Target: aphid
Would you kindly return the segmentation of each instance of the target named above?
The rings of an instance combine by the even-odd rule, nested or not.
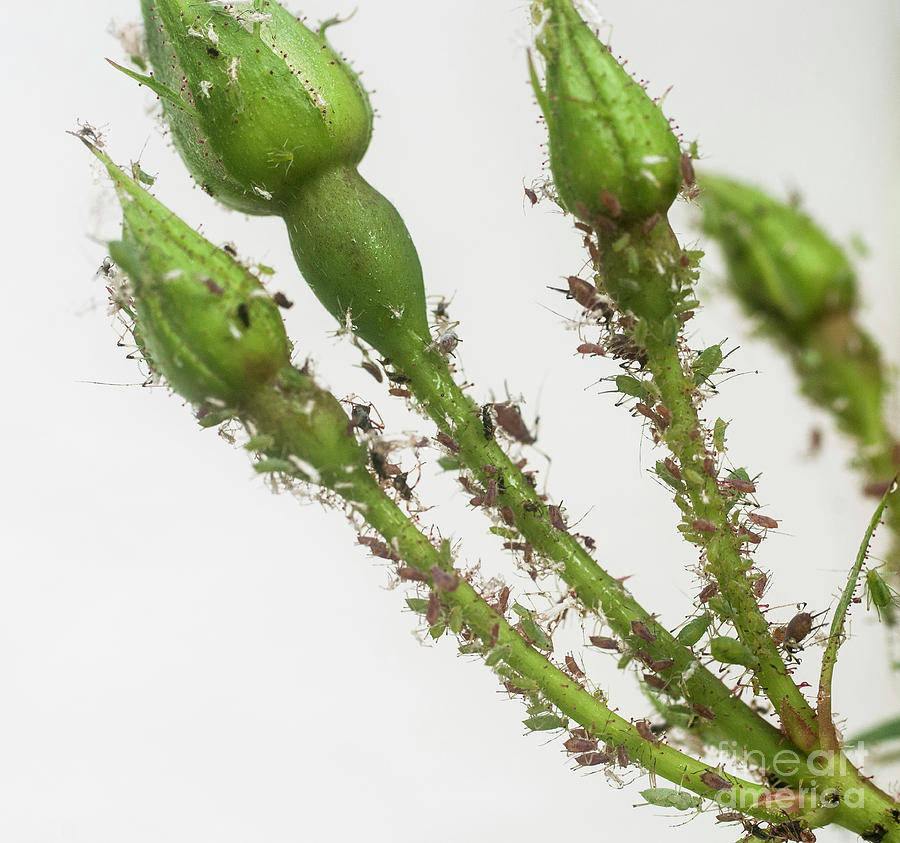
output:
[[[573,299],[586,310],[593,310],[601,308],[604,304],[597,291],[595,286],[589,282],[576,276],[569,276],[567,279],[569,289],[566,298]]]
[[[494,479],[490,479],[487,484],[484,496],[483,505],[488,508],[493,507],[496,502],[498,491],[498,482]]]
[[[690,154],[687,152],[683,152],[680,161],[680,166],[681,172],[685,185],[689,187],[694,185],[696,180],[695,174]]]
[[[702,805],[702,798],[691,793],[670,788],[659,788],[653,787],[639,792],[648,804],[664,808],[673,808],[677,810],[684,810],[699,809]]]
[[[383,377],[381,371],[375,364],[367,360],[365,360],[359,365],[379,383],[383,383]]]
[[[663,462],[666,468],[675,479],[680,481],[682,477],[680,469],[673,459],[670,457],[666,457]]]
[[[597,746],[597,741],[593,739],[578,737],[572,737],[567,740],[563,744],[567,752],[574,753],[585,753],[591,751],[596,750]]]
[[[751,589],[755,596],[759,599],[763,597],[767,582],[767,574],[764,571],[757,576],[752,585]]]
[[[371,411],[374,407],[370,404],[363,404],[351,403],[351,409],[350,420],[347,426],[347,430],[348,436],[355,429],[367,432],[374,429],[380,431],[384,429],[384,425],[373,421],[371,418]]]
[[[449,331],[442,335],[437,342],[437,347],[443,354],[453,356],[456,348],[461,341],[457,334],[453,331]]]
[[[715,713],[708,707],[702,704],[696,703],[691,706],[694,713],[703,718],[711,721],[715,719]]]
[[[510,595],[510,590],[508,586],[504,586],[499,593],[495,607],[497,612],[504,616],[506,612]]]
[[[647,234],[652,231],[662,218],[660,213],[656,212],[643,223],[641,227],[642,233]]]
[[[489,440],[493,439],[494,433],[494,424],[491,412],[492,404],[488,403],[482,406],[481,415],[483,430],[485,439]]]
[[[756,492],[755,484],[739,477],[732,476],[719,481],[720,486],[734,490],[742,494],[751,494]]]
[[[242,302],[236,307],[236,312],[238,319],[246,330],[250,328],[250,317],[248,303]]]
[[[666,670],[670,668],[674,665],[674,659],[670,658],[662,658],[652,662],[649,666],[654,672],[658,673]]]
[[[211,293],[217,296],[222,296],[224,293],[224,289],[211,278],[207,278],[202,282]]]
[[[426,621],[429,626],[434,626],[437,622],[440,616],[441,605],[440,600],[436,592],[432,591],[429,595],[426,612]]]
[[[623,744],[618,744],[615,749],[618,766],[623,767],[629,766],[630,762],[630,758],[626,748]]]
[[[635,723],[635,728],[643,740],[653,743],[659,742],[659,738],[654,734],[648,721],[644,720],[640,720]]]
[[[640,621],[632,621],[631,624],[632,633],[637,637],[649,643],[656,641],[656,636],[652,633],[647,625]]]
[[[580,679],[585,677],[585,673],[578,665],[573,656],[569,655],[566,655],[564,660],[567,668],[571,674]]]
[[[593,229],[588,225],[579,221],[573,223],[575,228],[589,235],[593,235]]]
[[[283,309],[288,309],[292,308],[294,304],[293,301],[289,300],[285,294],[281,292],[276,292],[273,296],[274,303],[279,307]]]
[[[873,482],[864,486],[863,490],[863,494],[868,497],[881,498],[886,494],[893,484],[894,480],[890,480],[882,482]]]
[[[408,390],[401,388],[393,387],[388,390],[389,394],[396,397],[407,398],[411,398],[411,394]]]
[[[703,470],[705,475],[713,479],[717,477],[718,472],[715,460],[709,456],[703,459]]]
[[[523,421],[519,408],[513,404],[506,402],[493,405],[497,423],[504,432],[516,441],[527,445],[534,444],[536,440]]]
[[[684,645],[690,647],[694,646],[704,635],[712,622],[712,618],[707,614],[703,614],[689,621],[679,632],[676,637],[679,642]]]
[[[603,188],[600,193],[600,200],[606,209],[612,217],[618,217],[621,213],[621,205],[617,197],[607,190]]]
[[[589,354],[595,356],[605,356],[605,350],[603,346],[595,343],[583,343],[577,346],[576,351],[581,354]]]
[[[573,760],[580,766],[595,766],[608,763],[612,760],[610,754],[600,751],[595,752],[589,752],[578,756]]]
[[[567,526],[562,516],[560,507],[555,505],[550,505],[547,507],[550,523],[554,528],[563,532],[567,532]]]
[[[648,357],[646,351],[639,346],[625,334],[621,333],[617,333],[612,336],[608,344],[608,351],[614,358],[629,360],[638,363],[639,368],[643,369],[648,361]]]
[[[417,569],[404,566],[402,566],[397,569],[397,574],[400,579],[404,581],[410,581],[425,582],[429,579],[426,573]]]
[[[442,591],[453,592],[459,587],[459,578],[455,573],[447,572],[437,565],[433,565],[430,570],[433,580],[435,589]]]
[[[412,496],[412,489],[408,484],[407,480],[409,472],[402,472],[394,475],[391,479],[391,483],[393,487],[400,495],[405,500],[411,500]]]
[[[442,432],[438,432],[435,437],[438,442],[445,447],[452,453],[455,454],[460,451],[460,446],[454,438],[447,434]]]
[[[642,402],[636,402],[634,408],[637,412],[653,422],[659,429],[664,429],[665,425],[661,417],[652,409]]]
[[[700,776],[701,781],[709,788],[716,791],[729,790],[733,788],[733,784],[716,773],[708,770]]]
[[[219,58],[220,52],[216,47],[212,46],[208,46],[206,49],[207,54],[212,58]]]
[[[495,623],[491,628],[490,632],[489,641],[489,645],[491,648],[495,647],[499,638],[499,623]]]
[[[524,190],[525,195],[530,202],[532,207],[537,204],[538,200],[537,195],[535,191],[531,189],[526,187]]]
[[[730,823],[742,821],[745,817],[740,812],[733,811],[721,813],[716,815],[717,822],[724,823]]]
[[[717,583],[713,582],[705,586],[698,595],[699,602],[704,603],[719,593],[719,587]]]
[[[691,526],[694,531],[700,533],[717,533],[717,526],[711,521],[707,519],[696,519],[692,521]]]
[[[237,258],[238,253],[236,247],[233,243],[228,242],[223,245],[222,249],[233,258]]]
[[[874,605],[880,621],[892,621],[894,617],[896,596],[894,592],[874,568],[866,572],[865,578],[866,606],[868,611]]]
[[[768,529],[776,529],[779,525],[779,521],[759,513],[752,512],[746,514],[749,521],[758,526]]]
[[[738,639],[721,636],[710,639],[709,643],[710,653],[715,660],[723,664],[732,664],[752,668],[757,665],[758,661],[752,652]]]
[[[500,515],[503,520],[507,525],[511,526],[514,524],[515,518],[514,512],[512,508],[508,505],[504,505],[500,510]]]
[[[374,556],[387,559],[392,559],[395,555],[386,543],[374,537],[366,536],[358,536],[358,543],[368,547]]]
[[[661,691],[665,691],[668,689],[669,683],[652,673],[648,673],[644,672],[643,677],[644,681],[650,686]]]
[[[812,632],[813,621],[816,615],[803,611],[796,614],[788,623],[785,628],[783,645],[784,649],[790,653],[795,653],[802,650],[801,642]]]
[[[661,427],[664,429],[670,425],[673,417],[671,411],[661,403],[657,403],[655,410],[661,422]]]
[[[762,542],[762,537],[742,525],[738,531],[742,541],[748,542],[754,544],[758,544]]]
[[[653,657],[645,650],[641,649],[637,649],[633,651],[634,658],[635,657],[644,664],[649,667],[653,661]]]
[[[543,507],[540,503],[534,502],[527,502],[523,505],[523,509],[527,512],[532,513],[536,513],[541,512]]]
[[[619,652],[621,649],[618,641],[614,638],[599,636],[590,636],[589,640],[592,645],[601,649]]]

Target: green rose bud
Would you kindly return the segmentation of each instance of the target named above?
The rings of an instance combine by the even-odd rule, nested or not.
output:
[[[241,407],[255,391],[269,384],[281,368],[290,362],[290,346],[277,305],[268,297],[257,278],[226,253],[209,242],[150,195],[144,188],[114,165],[104,153],[91,147],[114,181],[124,214],[123,239],[110,244],[110,253],[130,281],[140,341],[153,368],[164,377],[172,389],[194,404]]]
[[[722,246],[728,266],[730,282],[736,294],[748,310],[775,324],[778,329],[788,333],[808,328],[829,313],[838,313],[853,308],[856,302],[856,284],[853,270],[846,256],[809,217],[796,208],[774,200],[761,191],[729,179],[704,175],[698,180],[702,189],[703,226]]]
[[[665,116],[580,17],[571,0],[542,0],[544,19],[536,44],[546,64],[546,87],[542,90],[532,65],[532,82],[549,130],[550,167],[563,206],[589,224],[599,217],[632,224],[668,210],[682,185],[681,150]]]
[[[160,97],[178,149],[192,174],[209,192],[229,206],[252,213],[280,215],[286,220],[296,261],[313,292],[337,320],[402,368],[413,364],[423,345],[430,342],[421,265],[405,224],[393,205],[358,174],[356,166],[365,152],[371,135],[372,111],[358,79],[319,33],[312,32],[273,0],[212,5],[184,0],[142,0],[154,79],[127,72],[153,88]]]
[[[158,93],[177,148],[196,181],[225,204],[248,213],[269,214],[310,175],[324,168],[359,163],[371,137],[372,113],[368,98],[356,75],[330,47],[323,35],[307,28],[276,2],[199,3],[194,0],[141,0],[154,78],[144,80]]]

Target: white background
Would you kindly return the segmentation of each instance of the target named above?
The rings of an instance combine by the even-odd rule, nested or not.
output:
[[[681,840],[734,839],[707,815],[677,830],[658,808],[635,808],[638,787],[616,793],[601,776],[572,772],[558,741],[523,734],[521,705],[507,700],[483,666],[458,659],[450,640],[423,647],[386,570],[367,559],[340,515],[269,494],[242,453],[193,423],[189,409],[161,390],[140,389],[137,367],[117,348],[96,268],[106,251],[91,236],[115,234],[115,216],[84,148],[63,132],[81,119],[104,127],[112,157],[160,174],[156,194],[211,237],[278,268],[277,286],[297,301],[288,322],[301,354],[313,354],[323,380],[339,394],[363,394],[396,429],[431,428],[405,414],[365,375],[293,270],[281,222],[223,213],[191,183],[149,116],[153,98],[102,60],[123,57],[106,24],[136,19],[137,0],[51,0],[6,11],[2,62],[5,291],[0,339],[5,389],[0,617],[0,839],[14,843],[187,843],[191,841],[523,841],[672,835]],[[461,337],[460,360],[479,397],[523,394],[528,417],[541,414],[540,446],[553,456],[550,491],[597,541],[599,559],[674,627],[690,608],[693,555],[675,536],[675,508],[646,472],[656,458],[635,421],[590,383],[616,371],[615,364],[573,356],[578,340],[550,310],[566,307],[546,286],[579,269],[582,253],[568,223],[548,205],[526,209],[521,189],[541,174],[543,136],[525,71],[528,9],[525,2],[361,0],[355,20],[331,31],[332,40],[363,72],[380,116],[362,172],[400,208],[419,247],[430,293],[451,295]],[[657,95],[673,84],[665,106],[689,139],[699,138],[705,166],[752,179],[783,195],[797,188],[811,212],[842,242],[861,232],[873,254],[860,268],[865,321],[893,361],[900,361],[898,215],[898,6],[889,0],[849,7],[845,2],[659,3],[610,0],[597,9],[612,25],[612,45]],[[794,393],[793,376],[720,294],[714,255],[704,285],[712,303],[692,324],[697,347],[722,340],[741,347],[730,361],[744,375],[727,383],[709,412],[729,418],[733,459],[763,474],[760,498],[785,527],[760,550],[760,564],[773,570],[772,603],[827,608],[873,507],[858,496],[858,479],[844,467],[852,453]],[[836,708],[858,729],[898,710],[882,633],[858,607],[853,636],[838,667]],[[493,571],[508,563],[450,481],[427,479],[421,485],[445,534],[464,537],[460,558]],[[630,678],[596,655],[587,661],[592,675],[628,716],[647,712]],[[301,10],[314,21],[354,8],[342,0],[310,0]],[[823,456],[804,456],[813,425],[827,429]],[[677,228],[692,240],[688,213],[678,212]]]

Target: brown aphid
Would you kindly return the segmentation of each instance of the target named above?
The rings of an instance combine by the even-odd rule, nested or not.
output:
[[[644,681],[650,686],[660,691],[664,691],[668,689],[668,683],[659,677],[652,673],[648,673],[644,672],[643,677]]]
[[[621,214],[621,206],[620,202],[616,196],[606,189],[605,188],[600,191],[600,195],[599,197],[601,202],[612,217],[619,217]]]
[[[631,624],[632,633],[637,637],[649,643],[656,641],[656,636],[652,633],[647,625],[640,621],[632,621]]]
[[[688,152],[683,152],[680,161],[680,168],[684,183],[689,187],[695,184],[696,179],[691,157]]]
[[[289,309],[294,306],[294,302],[288,299],[284,293],[280,292],[276,292],[273,296],[273,302],[279,307],[283,309]]]
[[[649,667],[654,660],[652,656],[646,651],[642,649],[637,649],[633,651],[634,658],[635,657],[645,665]]]
[[[642,402],[636,402],[634,408],[637,412],[653,422],[659,429],[664,429],[665,425],[660,416],[651,408]]]
[[[713,479],[717,477],[718,472],[715,460],[710,457],[706,457],[703,461],[703,470],[705,475]]]
[[[630,757],[624,745],[618,744],[615,749],[618,766],[623,767],[623,768],[629,766],[630,762]]]
[[[589,235],[593,235],[593,229],[588,225],[579,221],[574,222],[574,227],[579,230]]]
[[[581,354],[589,354],[593,356],[605,356],[606,351],[604,347],[595,343],[583,343],[577,346],[576,351]]]
[[[512,507],[508,505],[505,505],[500,508],[500,515],[502,519],[507,525],[512,526],[515,520],[515,515]]]
[[[658,403],[654,408],[661,422],[661,427],[664,429],[670,425],[673,417],[671,411],[661,403]]]
[[[480,491],[476,485],[464,474],[459,474],[457,479],[467,493],[474,495],[480,494]]]
[[[661,220],[661,214],[657,212],[650,217],[642,224],[641,229],[642,233],[646,234],[650,233]]]
[[[371,361],[365,360],[359,365],[379,383],[383,383],[383,377],[380,369],[373,363]]]
[[[224,289],[211,278],[207,278],[202,282],[207,288],[210,292],[217,296],[223,295]]]
[[[398,387],[393,387],[389,389],[389,394],[396,397],[407,398],[411,398],[411,393],[406,389]]]
[[[801,642],[808,636],[812,629],[814,617],[811,613],[804,611],[796,614],[786,625],[783,646],[790,652],[795,652],[801,649]]]
[[[588,637],[591,644],[601,649],[619,652],[621,648],[618,641],[614,638],[593,635]]]
[[[693,712],[699,716],[710,721],[715,720],[715,713],[708,707],[702,704],[696,703],[692,705]]]
[[[721,813],[716,815],[717,822],[724,823],[731,823],[743,821],[744,817],[740,812],[733,811]]]
[[[591,219],[595,229],[605,231],[610,233],[614,233],[618,230],[615,222],[608,216],[600,214],[597,214]]]
[[[531,566],[534,558],[533,547],[530,543],[526,542],[524,550],[524,561],[526,565]],[[536,578],[532,575],[532,579]]]
[[[374,537],[368,536],[358,536],[358,543],[369,548],[371,553],[377,557],[388,559],[394,558],[394,554],[386,543]]]
[[[495,607],[496,611],[502,615],[506,614],[510,594],[510,590],[508,586],[504,586],[499,593]]]
[[[487,484],[484,496],[483,505],[489,508],[495,505],[498,494],[498,484],[496,479],[490,479]]]
[[[432,591],[429,595],[426,613],[426,621],[429,626],[434,626],[437,622],[440,616],[441,605],[440,600],[436,592]]]
[[[555,505],[550,505],[547,507],[550,523],[554,528],[563,532],[567,532],[567,526],[562,516],[560,507]]]
[[[755,545],[761,543],[762,537],[743,526],[741,526],[738,531],[740,536],[742,536],[744,541],[747,541]]]
[[[460,451],[460,447],[456,440],[448,434],[442,432],[438,432],[435,437],[436,441],[448,449],[451,453],[455,454]]]
[[[567,752],[574,753],[585,753],[597,749],[597,741],[593,739],[578,737],[572,737],[564,742],[564,746]]]
[[[785,640],[786,634],[786,626],[779,626],[772,629],[771,635],[773,642],[778,646],[782,646]]]
[[[503,403],[497,403],[493,405],[497,424],[504,432],[516,441],[528,445],[533,444],[536,440],[523,421],[519,408],[513,404],[507,402]]]
[[[586,767],[609,763],[612,757],[606,752],[598,751],[596,752],[590,752],[577,756],[574,760],[578,765]]]
[[[717,533],[717,526],[711,521],[707,519],[694,519],[691,524],[693,531],[700,533]]]
[[[588,551],[593,551],[596,549],[596,541],[590,536],[579,534],[578,533]]]
[[[635,728],[643,740],[653,743],[658,742],[659,738],[654,734],[648,721],[644,720],[640,720],[635,723]]]
[[[537,195],[535,191],[531,189],[526,187],[524,189],[524,193],[527,198],[530,202],[532,207],[537,204],[538,200]]]
[[[433,580],[435,589],[442,591],[451,592],[455,591],[459,585],[459,577],[454,573],[448,572],[444,570],[437,565],[433,565],[430,570]]]
[[[572,675],[580,679],[585,677],[585,673],[578,665],[574,657],[570,655],[566,655],[564,660],[567,668]]]
[[[474,507],[480,507],[484,502],[484,495],[478,495],[470,499],[469,503]]]
[[[587,738],[591,736],[588,730],[582,727],[576,727],[569,730],[571,736],[576,737]]]
[[[756,492],[756,486],[752,482],[736,477],[728,477],[720,480],[719,483],[721,487],[735,490],[743,494],[751,494]]]
[[[428,580],[428,575],[424,572],[414,568],[404,566],[397,568],[397,574],[400,579],[406,581],[413,581],[424,582]]]
[[[720,791],[729,790],[733,788],[733,784],[716,773],[709,771],[705,771],[700,777],[701,781],[708,787],[713,790]]]
[[[776,529],[779,525],[778,521],[770,517],[757,513],[752,512],[746,514],[749,521],[758,526],[767,529]]]
[[[751,587],[751,590],[758,599],[762,599],[767,583],[767,574],[763,572],[755,579]]]
[[[577,303],[587,310],[592,310],[597,309],[601,306],[602,302],[594,285],[587,281],[576,276],[568,276],[567,280],[569,289],[567,297],[575,299]]]
[[[719,587],[717,583],[713,582],[705,586],[698,595],[699,602],[704,603],[706,602],[719,593]]]
[[[658,673],[666,670],[670,668],[674,665],[674,659],[670,658],[664,658],[653,661],[649,666],[654,672]]]
[[[666,457],[664,460],[664,464],[667,469],[674,478],[679,481],[683,478],[679,467],[675,461],[670,457]]]
[[[489,646],[492,648],[496,646],[499,638],[499,623],[492,625],[490,632],[489,641]]]
[[[863,490],[863,494],[868,497],[879,498],[879,499],[883,497],[891,487],[894,481],[892,480],[881,482],[872,482],[864,486]]]

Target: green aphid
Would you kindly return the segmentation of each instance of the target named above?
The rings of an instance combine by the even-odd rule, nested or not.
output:
[[[725,664],[732,664],[750,668],[756,668],[758,661],[751,651],[739,640],[728,637],[714,637],[709,644],[710,653],[715,660]]]
[[[615,379],[616,390],[627,396],[634,397],[645,401],[653,396],[647,386],[641,381],[633,377],[626,375],[617,375]]]
[[[277,458],[264,459],[257,462],[253,465],[254,471],[259,474],[277,473],[281,473],[289,475],[297,475],[301,473],[295,465],[288,460]]]
[[[713,431],[713,443],[716,450],[720,454],[724,452],[726,444],[726,439],[725,435],[728,424],[722,418],[717,418]]]
[[[272,448],[275,444],[275,440],[272,436],[265,434],[252,436],[244,446],[245,449],[252,452],[265,452]]]
[[[156,182],[156,177],[150,175],[143,170],[138,162],[132,162],[131,165],[132,177],[136,180],[148,186],[152,186]]]
[[[866,600],[867,610],[874,606],[880,621],[893,625],[895,621],[895,612],[897,601],[897,594],[884,580],[875,568],[866,572],[865,582]]]
[[[698,643],[711,625],[712,619],[709,614],[705,613],[690,620],[678,633],[676,637],[679,642],[686,646],[691,647]]]
[[[715,615],[724,620],[730,620],[734,614],[730,605],[722,595],[716,595],[707,602],[708,607]]]
[[[673,489],[677,491],[682,491],[684,488],[684,484],[673,475],[663,461],[657,461],[655,467],[655,472],[659,478]]]
[[[513,539],[518,538],[518,531],[508,528],[496,526],[492,526],[488,529],[491,533],[505,539]]]
[[[199,425],[203,428],[210,428],[231,420],[236,415],[236,411],[232,409],[224,409],[207,413],[197,419]]]
[[[485,665],[492,667],[505,660],[511,655],[512,649],[510,644],[503,644],[495,647],[489,652],[485,658]]]
[[[437,459],[437,462],[443,471],[457,471],[461,468],[460,463],[456,458],[448,456],[442,456]]]
[[[692,810],[699,809],[703,803],[701,797],[691,793],[670,788],[661,788],[653,787],[640,791],[640,795],[650,804],[658,807],[671,808],[678,810]]]
[[[568,719],[552,714],[539,714],[523,720],[523,724],[531,731],[548,731],[567,728]]]
[[[446,630],[446,626],[443,622],[439,622],[430,628],[429,633],[433,640],[437,640],[443,635]]]
[[[450,629],[453,634],[458,634],[461,632],[463,625],[463,614],[460,606],[454,606],[451,610],[448,624]]]
[[[694,383],[699,386],[705,382],[717,371],[721,364],[723,359],[721,344],[717,344],[709,347],[700,352],[694,359],[691,365]]]
[[[519,617],[524,618],[530,618],[533,614],[533,612],[520,604],[516,601],[511,608]]]
[[[407,598],[406,601],[408,608],[415,612],[423,614],[427,611],[429,601],[424,598]]]
[[[553,650],[552,642],[540,626],[530,617],[523,617],[520,623],[523,631],[528,638],[540,649],[547,650]]]

